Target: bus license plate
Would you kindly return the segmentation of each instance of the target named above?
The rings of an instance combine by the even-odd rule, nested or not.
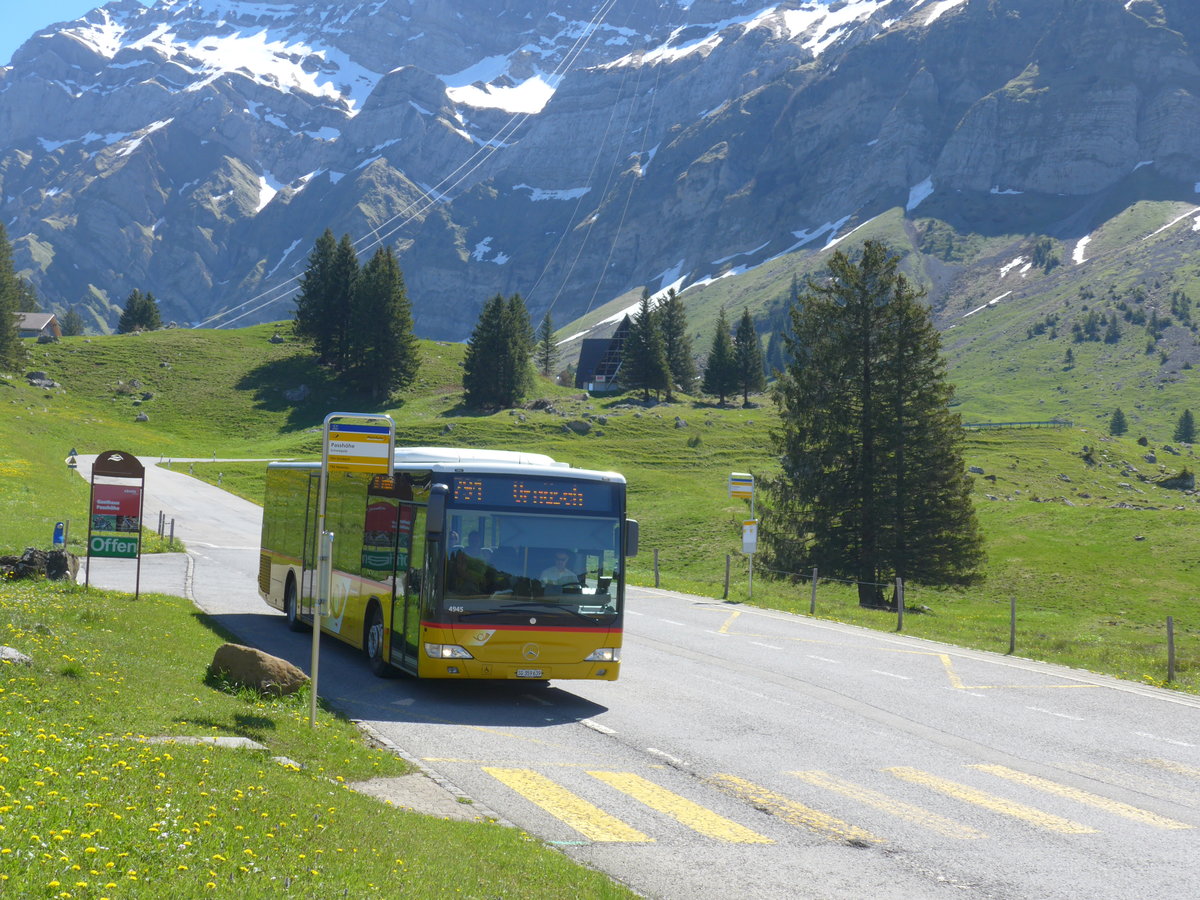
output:
[[[517,669],[515,675],[519,678],[543,678],[543,671],[540,669]]]

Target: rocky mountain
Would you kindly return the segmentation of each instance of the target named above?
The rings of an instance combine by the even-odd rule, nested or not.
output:
[[[307,253],[323,228],[351,234],[364,255],[383,242],[399,250],[421,336],[460,339],[470,332],[483,301],[497,292],[522,292],[536,318],[549,308],[558,324],[580,317],[632,289],[698,285],[780,259],[806,258],[897,210],[936,305],[949,319],[992,290],[972,241],[1015,259],[1041,235],[1071,264],[1100,226],[1145,201],[1197,205],[1200,193],[1200,8],[1194,0],[569,0],[346,0],[316,4],[228,0],[116,0],[76,21],[53,26],[31,37],[0,72],[0,197],[17,264],[54,310],[76,305],[107,330],[133,287],[154,292],[167,319],[222,326],[285,318]],[[1186,222],[1177,230],[1190,253],[1200,237]]]

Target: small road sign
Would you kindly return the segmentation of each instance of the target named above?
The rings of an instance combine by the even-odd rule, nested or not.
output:
[[[746,473],[731,473],[728,480],[729,497],[736,498],[752,499],[754,496],[754,478],[752,474]]]

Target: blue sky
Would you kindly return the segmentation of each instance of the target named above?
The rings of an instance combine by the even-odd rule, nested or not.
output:
[[[8,65],[15,50],[38,30],[57,22],[73,20],[102,5],[105,0],[37,0],[37,2],[23,2],[5,3],[4,27],[0,29],[0,65]],[[141,1],[146,5],[151,5],[145,0]]]

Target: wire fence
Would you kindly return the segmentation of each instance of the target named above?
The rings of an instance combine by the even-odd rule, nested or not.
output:
[[[1179,686],[1179,674],[1188,674],[1182,686],[1200,691],[1200,634],[1195,627],[1177,629],[1175,616],[1167,615],[1162,625],[1130,624],[1130,634],[1108,636],[1092,629],[1070,635],[1057,633],[1046,623],[1065,611],[1060,607],[1025,603],[1019,606],[1016,595],[1000,598],[972,595],[969,603],[993,607],[1007,606],[1007,655],[1017,654],[1021,617],[1035,620],[1025,628],[1026,643],[1037,658],[1070,657],[1069,665],[1079,666],[1077,653],[1102,645],[1101,651],[1084,655],[1085,661],[1096,657],[1098,671],[1118,669],[1130,678],[1129,667],[1101,665],[1124,653],[1160,674],[1139,673],[1143,680],[1160,685]],[[911,603],[906,599],[904,578],[885,582],[860,580],[821,574],[816,567],[802,573],[759,564],[753,568],[769,576],[770,594],[779,598],[779,584],[788,582],[808,596],[785,597],[786,607],[803,613],[803,599],[808,599],[807,615],[861,623],[862,619],[853,609],[895,614],[895,632],[905,631],[905,614],[921,616],[935,612],[930,607]],[[943,628],[933,639],[986,647],[994,638],[1004,638],[994,632],[1005,616],[972,616],[964,603],[963,614],[972,624],[957,631]],[[733,555],[726,554],[724,583],[715,585],[722,600],[730,600]],[[854,594],[860,586],[871,588],[877,602],[866,606]],[[658,549],[653,554],[654,587],[663,587]],[[1184,637],[1191,652],[1181,656],[1177,651],[1178,637]],[[752,574],[746,592],[747,599],[754,599]],[[985,630],[989,632],[988,641],[979,641]],[[885,592],[891,590],[891,598],[885,600]],[[933,590],[917,586],[922,593]],[[991,624],[980,625],[980,618]]]

